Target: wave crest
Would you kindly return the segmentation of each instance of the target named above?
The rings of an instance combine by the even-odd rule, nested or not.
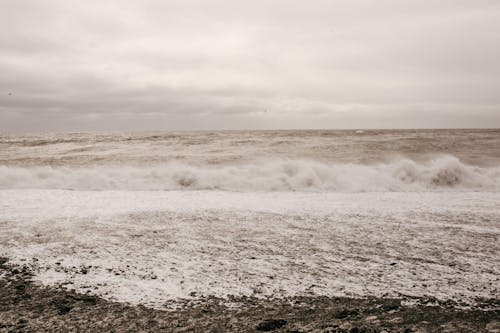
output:
[[[498,191],[500,187],[500,167],[484,168],[464,164],[454,156],[443,156],[430,161],[421,163],[408,159],[402,159],[388,163],[375,165],[353,164],[331,164],[308,160],[263,160],[250,163],[221,166],[197,166],[177,164],[149,167],[109,166],[98,166],[79,168],[42,166],[36,167],[14,167],[0,166],[0,189],[62,189],[85,190],[217,190],[244,191],[336,191],[355,192],[378,191],[446,191],[455,190]]]

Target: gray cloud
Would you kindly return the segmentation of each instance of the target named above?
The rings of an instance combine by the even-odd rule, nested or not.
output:
[[[222,0],[119,1],[93,2],[25,0],[0,1],[0,131],[150,130],[173,129],[263,128],[464,127],[500,127],[500,37],[496,32],[500,27],[500,5],[499,1],[425,0],[356,0],[330,1],[260,0],[251,2]]]

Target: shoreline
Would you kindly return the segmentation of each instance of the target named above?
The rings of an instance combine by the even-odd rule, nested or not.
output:
[[[27,266],[10,265],[7,258],[0,258],[0,332],[65,332],[69,331],[162,332],[257,332],[261,331],[284,332],[465,332],[500,332],[500,299],[484,299],[468,309],[460,306],[454,302],[441,302],[434,299],[418,299],[413,306],[401,299],[381,298],[310,297],[293,297],[282,299],[260,299],[245,297],[232,298],[225,300],[213,297],[208,297],[196,302],[179,303],[178,309],[164,310],[151,309],[141,305],[136,306],[105,300],[96,296],[81,294],[58,287],[45,287],[35,284],[32,280],[33,275]]]

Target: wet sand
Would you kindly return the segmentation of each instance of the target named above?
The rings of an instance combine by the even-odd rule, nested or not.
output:
[[[281,299],[231,298],[226,300],[214,298],[178,303],[176,308],[161,310],[109,301],[95,296],[80,294],[65,289],[61,286],[43,287],[34,283],[28,266],[17,266],[10,264],[6,258],[0,258],[0,332],[200,332],[257,332],[262,331],[285,332],[500,332],[500,299],[481,299],[473,306],[462,306],[454,302],[441,302],[431,298],[407,299],[366,298],[362,299],[326,297],[297,297]]]

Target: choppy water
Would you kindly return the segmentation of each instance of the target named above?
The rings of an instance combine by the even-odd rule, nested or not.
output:
[[[19,188],[97,190],[115,189],[134,190],[174,190],[191,189],[245,191],[421,191],[459,190],[494,191],[500,190],[500,130],[368,130],[364,131],[247,131],[120,134],[82,134],[6,135],[0,136],[0,188]]]

